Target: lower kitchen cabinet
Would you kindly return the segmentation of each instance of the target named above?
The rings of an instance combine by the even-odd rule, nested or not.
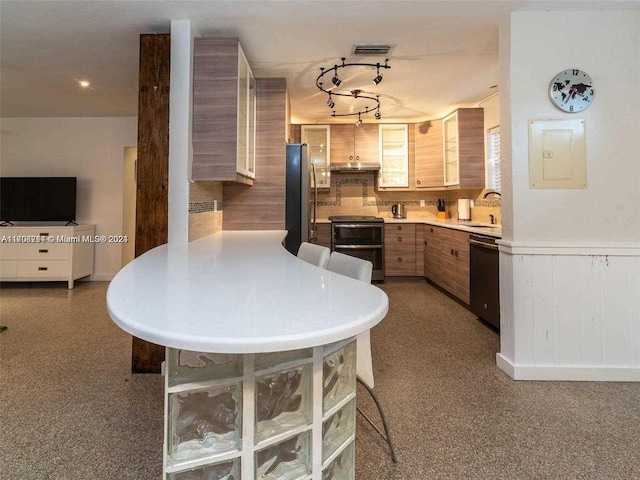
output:
[[[459,299],[466,304],[470,303],[469,286],[469,233],[442,227],[426,226],[424,233],[424,276]]]
[[[385,224],[385,276],[416,276],[416,224]]]
[[[312,243],[331,248],[331,223],[317,223],[315,233],[315,238],[310,240],[310,243]]]

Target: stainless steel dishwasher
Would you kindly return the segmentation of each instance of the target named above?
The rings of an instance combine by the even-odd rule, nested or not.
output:
[[[470,250],[470,303],[471,311],[481,319],[498,329],[500,328],[500,303],[499,280],[499,251],[494,237],[483,236],[474,234],[469,236]]]

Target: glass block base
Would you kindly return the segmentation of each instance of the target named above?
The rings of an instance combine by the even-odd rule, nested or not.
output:
[[[164,480],[298,480],[321,477],[328,480],[354,480],[355,392],[356,349],[354,338],[333,344],[294,351],[252,355],[224,355],[168,349],[169,368],[165,380],[166,400]]]

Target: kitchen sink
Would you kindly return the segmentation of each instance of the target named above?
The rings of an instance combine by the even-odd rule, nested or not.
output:
[[[459,225],[464,226],[472,227],[493,228],[501,228],[501,225],[493,224],[482,222],[474,222],[472,221],[468,222],[462,221],[464,222],[459,222]]]

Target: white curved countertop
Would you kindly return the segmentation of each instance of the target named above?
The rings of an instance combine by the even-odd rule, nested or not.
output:
[[[107,307],[112,320],[125,331],[145,340],[165,346],[196,351],[227,353],[256,353],[298,349],[331,343],[353,336],[373,327],[384,318],[388,310],[388,299],[385,293],[375,286],[313,266],[290,254],[282,245],[286,231],[225,231],[186,244],[166,244],[152,249],[125,266],[112,280],[107,293]]]

